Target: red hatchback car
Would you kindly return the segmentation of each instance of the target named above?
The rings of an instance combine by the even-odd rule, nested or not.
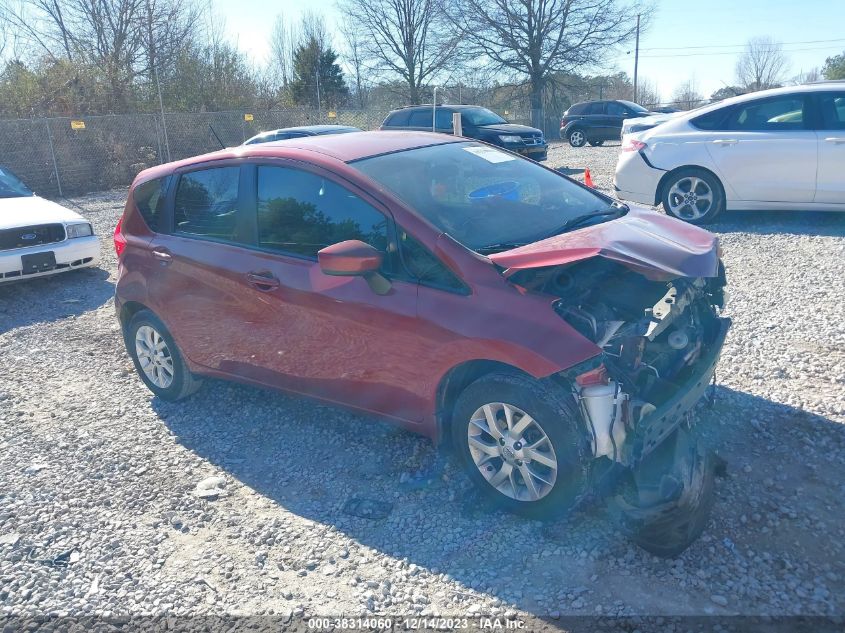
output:
[[[114,239],[120,262],[115,304],[128,351],[144,383],[160,398],[177,401],[199,389],[203,377],[224,378],[299,393],[380,416],[436,440],[447,439],[482,492],[505,507],[534,516],[555,516],[595,490],[611,491],[624,530],[653,552],[670,555],[683,549],[703,530],[712,497],[712,461],[689,429],[689,411],[703,395],[713,375],[730,320],[720,317],[725,280],[717,239],[704,230],[644,209],[630,208],[538,164],[492,146],[451,136],[409,132],[363,132],[239,147],[149,169],[136,177]]]

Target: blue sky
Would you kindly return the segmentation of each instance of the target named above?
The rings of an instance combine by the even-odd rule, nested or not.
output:
[[[845,51],[845,0],[655,0],[656,12],[650,28],[641,38],[640,75],[656,83],[663,100],[668,100],[676,87],[692,78],[701,94],[708,95],[726,83],[733,83],[736,60],[745,42],[751,37],[768,36],[782,43],[790,62],[789,74],[794,75],[822,65],[826,57]],[[263,61],[268,52],[268,39],[276,14],[281,13],[296,20],[304,10],[313,9],[323,14],[330,29],[334,29],[337,22],[336,0],[277,0],[209,0],[214,11],[225,19],[228,33],[255,61]],[[633,74],[633,51],[629,56],[623,51],[609,63],[609,69],[618,69]]]

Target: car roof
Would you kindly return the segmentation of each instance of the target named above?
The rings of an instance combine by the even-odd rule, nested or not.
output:
[[[437,104],[436,108],[447,108],[456,110],[481,109],[488,110],[490,109],[480,105],[466,104]],[[418,109],[425,109],[429,110],[433,108],[433,104],[419,104],[417,105],[405,106],[391,112],[400,112]]]
[[[362,131],[345,134],[310,136],[258,144],[237,146],[153,167],[140,173],[136,179],[136,183],[168,175],[175,170],[212,161],[239,158],[262,157],[288,157],[297,156],[301,158],[310,153],[348,162],[379,155],[429,146],[468,141],[467,139],[450,135],[427,132],[407,131]]]
[[[830,91],[832,87],[845,89],[845,80],[823,82],[812,83],[776,88],[752,92],[727,98],[718,102],[706,105],[684,113],[678,120],[684,120],[729,106],[768,97],[791,94],[798,94]]]

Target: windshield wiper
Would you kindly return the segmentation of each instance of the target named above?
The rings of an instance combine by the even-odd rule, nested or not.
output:
[[[573,229],[583,224],[593,218],[601,217],[611,215],[615,215],[622,216],[629,210],[627,206],[614,203],[606,208],[583,214],[570,219],[553,231],[537,239],[539,241],[552,237]]]
[[[525,246],[531,242],[504,242],[502,243],[496,243],[482,246],[474,249],[478,254],[490,254]]]

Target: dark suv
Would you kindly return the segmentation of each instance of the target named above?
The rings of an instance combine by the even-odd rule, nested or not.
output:
[[[620,140],[623,120],[630,118],[648,116],[652,114],[649,110],[633,102],[622,100],[610,100],[608,101],[592,101],[573,104],[562,116],[560,124],[560,138],[566,140],[574,147],[581,147],[587,143],[593,146],[598,146],[609,140]]]
[[[483,107],[467,105],[442,105],[436,107],[436,131],[432,127],[432,114],[433,106],[429,105],[411,106],[393,111],[387,116],[380,129],[389,130],[435,131],[449,134],[453,134],[452,117],[454,113],[459,112],[461,116],[462,135],[501,147],[537,161],[546,160],[548,147],[541,130],[532,127],[510,123],[497,114]]]

